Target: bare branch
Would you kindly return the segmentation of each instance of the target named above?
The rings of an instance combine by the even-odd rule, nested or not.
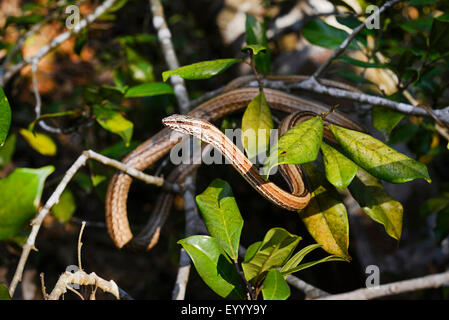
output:
[[[48,296],[48,300],[58,300],[62,294],[65,294],[70,287],[70,284],[87,285],[92,285],[97,286],[105,292],[111,293],[118,299],[120,299],[120,291],[118,286],[113,280],[107,281],[103,279],[97,275],[93,272],[89,274],[81,270],[73,273],[67,271],[60,276],[54,288]]]
[[[31,222],[32,228],[27,240],[23,247],[22,253],[17,267],[10,286],[9,291],[10,296],[12,297],[19,282],[21,281],[24,268],[31,250],[36,250],[35,245],[35,241],[41,225],[44,219],[48,214],[53,206],[60,201],[59,200],[62,193],[78,170],[85,165],[88,159],[94,159],[106,165],[111,166],[149,184],[153,184],[157,186],[161,186],[172,191],[178,191],[181,189],[179,185],[167,184],[163,178],[151,176],[144,173],[133,168],[128,167],[120,162],[106,157],[91,150],[83,152],[68,170],[56,188],[43,207],[38,212],[36,216]]]
[[[14,75],[19,71],[25,66],[29,64],[35,63],[35,61],[38,61],[52,50],[57,47],[64,42],[74,35],[79,34],[82,30],[112,7],[117,0],[107,0],[97,7],[92,13],[87,16],[77,24],[74,28],[60,34],[54,38],[46,45],[42,47],[36,54],[29,58],[25,59],[9,68],[7,70],[0,79],[0,86],[2,86]]]
[[[318,79],[334,59],[338,57],[344,52],[351,42],[366,26],[374,20],[378,18],[386,9],[399,2],[401,0],[392,0],[385,2],[379,10],[377,10],[364,21],[364,22],[354,29],[352,33],[343,42],[336,50],[334,50],[330,57],[322,64],[320,66],[314,73],[311,78],[314,79]]]
[[[164,16],[163,7],[160,0],[150,0],[151,9],[153,16],[153,24],[157,32],[159,41],[161,44],[163,54],[169,69],[174,69],[179,68],[179,64],[173,44],[171,40],[171,33],[168,27]],[[193,235],[200,227],[202,222],[198,214],[195,199],[195,172],[185,178],[185,189],[183,194],[184,202],[184,206],[186,217],[186,226],[185,231],[186,235]],[[185,250],[180,250],[180,262],[175,287],[172,294],[173,299],[180,300],[184,299],[190,270],[190,259]],[[183,79],[177,76],[172,76],[170,80],[174,88],[175,95],[177,99],[181,114],[188,114],[190,107],[190,103],[186,87]]]
[[[306,299],[315,299],[323,297],[330,295],[329,293],[314,286],[292,275],[288,275],[286,279],[286,280],[290,285],[303,292],[305,293]]]
[[[368,300],[387,296],[396,295],[402,293],[424,289],[433,288],[437,288],[449,285],[449,271],[446,272],[422,277],[409,280],[401,281],[383,285],[377,287],[360,289],[350,292],[322,297],[321,300]]]

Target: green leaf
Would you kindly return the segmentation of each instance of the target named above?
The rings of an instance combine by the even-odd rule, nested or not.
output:
[[[149,83],[143,84],[129,88],[126,92],[125,94],[125,98],[132,98],[139,97],[152,96],[166,94],[174,94],[173,88],[169,85],[165,83],[161,83],[158,82],[154,83]]]
[[[32,121],[28,127],[28,131],[32,132],[34,134],[36,124],[40,121],[51,118],[63,117],[67,116],[76,115],[78,114],[78,112],[74,110],[69,110],[71,111],[66,111],[54,113],[49,113],[42,115],[38,118]]]
[[[16,140],[16,136],[15,134],[11,134],[7,139],[3,147],[0,147],[0,168],[2,168],[6,166],[11,160],[15,150]]]
[[[311,43],[315,45],[323,47],[329,49],[337,49],[341,44],[349,35],[346,31],[334,27],[329,25],[319,18],[315,18],[306,23],[303,28],[302,31],[303,36]],[[359,48],[356,42],[352,41],[347,48],[350,50],[358,50]]]
[[[130,47],[126,46],[126,52],[128,63],[128,67],[132,77],[134,81],[145,83],[154,81],[153,67],[151,63],[150,63],[136,51]]]
[[[221,179],[215,179],[204,192],[196,197],[196,202],[201,212],[208,231],[217,241],[225,252],[236,262],[238,258],[238,252],[240,237],[243,226],[243,220],[229,184]]]
[[[396,151],[380,141],[364,133],[348,129],[335,125],[330,125],[329,128],[343,149],[354,162],[374,176],[389,182],[396,183],[402,183],[419,178],[425,178],[430,184],[431,180],[428,173],[427,168],[424,164],[412,159],[407,156]]]
[[[357,176],[349,187],[349,189],[352,195],[359,204],[364,212],[375,221],[383,225],[384,225],[386,232],[395,239],[399,240],[401,236],[403,215],[403,208],[401,203],[391,198],[382,185],[380,181],[361,168],[358,169]]]
[[[442,194],[427,200],[421,207],[420,209],[420,213],[424,215],[429,215],[435,213],[437,213],[447,208],[449,208],[449,192],[444,192]]]
[[[446,53],[449,49],[449,43],[446,38],[449,31],[449,15],[444,15],[437,18],[433,19],[431,31],[428,40],[428,50],[432,51],[436,51],[442,54]]]
[[[260,247],[262,243],[262,241],[257,241],[249,246],[246,251],[245,253],[244,260],[245,263],[250,261],[255,255]]]
[[[256,67],[259,71],[265,74],[269,74],[270,72],[271,54],[269,49],[268,42],[266,35],[266,29],[265,24],[260,23],[256,18],[248,14],[247,13],[245,26],[246,28],[246,41],[247,45],[258,45],[262,46],[266,48],[266,52],[260,52],[254,57],[255,61]]]
[[[0,284],[0,300],[11,300],[11,297],[10,297],[8,289],[3,285]]]
[[[434,229],[435,239],[439,242],[443,241],[449,234],[449,209],[447,209],[440,212],[438,212],[436,220],[436,225]]]
[[[222,297],[230,299],[244,299],[245,295],[240,278],[235,269],[233,264],[215,239],[211,237],[197,235],[178,241],[188,253],[193,262],[198,273],[205,283],[215,292]]]
[[[265,275],[268,270],[280,267],[286,262],[301,239],[299,236],[291,234],[282,228],[271,228],[266,234],[259,248],[250,260],[242,263],[242,268],[246,279],[257,285]]]
[[[269,156],[264,166],[265,171],[268,176],[274,166],[282,164],[302,164],[308,162],[314,161],[317,157],[323,137],[323,121],[321,117],[317,116],[299,124],[290,129],[281,136],[276,144],[271,148]]]
[[[269,146],[271,129],[274,127],[270,109],[266,100],[264,92],[260,92],[250,103],[246,109],[242,118],[242,143],[247,153],[248,157],[253,162],[258,154],[265,154]]]
[[[140,145],[140,141],[131,141],[128,146],[124,141],[119,141],[119,142],[108,147],[99,152],[103,155],[114,159],[119,160],[121,159]]]
[[[3,146],[3,145],[5,141],[10,127],[11,121],[11,111],[9,103],[4,92],[2,88],[0,86],[0,147]]]
[[[0,205],[0,240],[12,237],[22,230],[27,223],[35,214],[39,205],[45,180],[55,169],[51,166],[47,166],[39,169],[20,168],[15,170],[7,177],[0,179]]]
[[[424,18],[412,19],[414,20],[405,21],[398,23],[398,26],[404,30],[404,31],[412,34],[420,32],[426,32],[430,30],[431,30],[433,19],[428,17],[422,17]]]
[[[87,43],[88,35],[87,29],[83,29],[76,38],[74,46],[74,51],[79,57],[81,54],[81,52],[85,44]]]
[[[345,156],[335,149],[324,142],[321,144],[321,148],[325,170],[326,177],[328,181],[338,189],[345,189],[351,182],[355,176],[357,172],[357,165]]]
[[[271,269],[267,274],[263,284],[262,292],[264,300],[286,300],[290,295],[290,289],[286,281],[280,271],[276,269]]]
[[[344,258],[350,260],[348,252],[349,238],[349,224],[346,209],[340,198],[339,194],[332,185],[328,183],[322,172],[312,164],[305,164],[304,167],[309,183],[311,195],[311,199],[308,206],[299,212],[299,214],[309,232],[318,244],[321,244],[326,251]]]
[[[7,17],[5,27],[11,23],[25,26],[38,23],[39,22],[43,19],[43,16],[38,14],[31,13],[31,14],[20,16],[11,16]]]
[[[241,50],[245,52],[250,51],[253,55],[254,56],[259,55],[257,54],[267,52],[267,47],[266,47],[262,45],[256,44],[252,44],[254,45],[247,45],[243,47],[242,48]]]
[[[167,81],[170,77],[175,75],[188,80],[192,80],[207,79],[219,74],[223,72],[233,65],[242,61],[235,59],[217,59],[219,60],[204,61],[181,67],[177,69],[166,71],[162,73],[163,81]]]
[[[388,135],[404,117],[405,115],[387,108],[379,106],[374,106],[372,110],[372,122],[374,127],[385,135]]]
[[[287,261],[281,269],[281,273],[289,274],[289,270],[294,268],[298,266],[307,254],[318,248],[322,247],[322,245],[318,244],[314,244],[306,247],[302,249]]]
[[[411,5],[415,6],[424,5],[428,5],[436,3],[439,0],[410,0],[409,3]]]
[[[57,153],[57,147],[53,140],[49,136],[45,134],[36,132],[34,133],[26,129],[20,129],[19,132],[22,136],[28,143],[31,147],[41,154],[48,156],[55,156]]]
[[[68,222],[71,218],[76,209],[76,206],[75,199],[72,193],[69,189],[65,189],[61,195],[59,201],[56,205],[53,206],[52,210],[53,216],[57,218],[60,222],[64,223]]]
[[[123,140],[128,147],[131,140],[133,132],[133,123],[125,118],[118,112],[108,107],[95,105],[93,108],[93,111],[96,117],[97,122],[105,129],[111,132],[118,134]]]
[[[347,260],[339,256],[335,255],[331,255],[326,257],[319,260],[314,261],[302,264],[292,269],[288,270],[289,271],[281,274],[284,276],[288,276],[286,275],[291,274],[311,267],[321,263],[333,261],[347,261]]]

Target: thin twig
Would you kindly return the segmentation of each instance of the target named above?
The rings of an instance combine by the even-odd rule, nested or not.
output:
[[[178,185],[167,184],[163,178],[151,176],[144,173],[133,168],[129,168],[124,164],[115,160],[106,157],[91,150],[83,152],[68,170],[56,188],[43,207],[38,212],[36,216],[31,223],[32,228],[27,240],[23,247],[22,253],[17,267],[9,288],[9,294],[12,297],[19,282],[21,281],[24,268],[31,250],[37,250],[35,247],[35,241],[40,228],[43,221],[55,204],[59,202],[59,199],[62,193],[78,170],[85,165],[88,159],[94,159],[106,165],[111,166],[149,184],[153,184],[157,186],[161,186],[167,189],[174,188],[173,191],[180,190],[180,186]]]
[[[32,63],[32,81],[33,93],[36,101],[35,108],[35,114],[37,120],[41,115],[42,100],[40,95],[39,92],[37,78],[36,74],[39,60],[34,60]],[[62,133],[62,130],[48,125],[42,120],[43,121],[39,121],[39,126],[45,130],[49,132],[56,133]]]
[[[396,295],[402,293],[424,289],[433,288],[437,288],[449,285],[449,271],[446,272],[408,280],[381,285],[377,287],[360,289],[350,292],[339,294],[331,295],[321,298],[325,300],[368,300],[387,296]]]
[[[82,265],[81,253],[82,245],[83,245],[82,240],[81,242],[83,232],[87,222],[83,221],[81,226],[79,235],[78,244],[78,266],[79,270],[83,270]]]
[[[307,79],[307,80],[295,83],[286,83],[285,81],[277,80],[263,79],[264,87],[281,90],[300,89],[316,93],[328,95],[332,97],[346,99],[367,104],[372,106],[377,105],[385,107],[395,111],[410,115],[425,116],[430,116],[428,112],[423,107],[415,106],[405,103],[393,101],[379,96],[370,95],[360,92],[356,92],[333,87],[326,86],[311,78]],[[445,123],[449,123],[449,106],[442,109],[433,109],[433,114]],[[247,84],[247,86],[258,86],[257,80]]]
[[[161,45],[163,54],[168,67],[170,70],[179,68],[179,64],[171,38],[171,33],[166,22],[164,15],[163,7],[160,0],[150,0],[151,9],[153,16],[153,24],[157,32],[159,41]],[[184,186],[185,186],[183,195],[184,201],[184,208],[186,216],[186,225],[185,232],[186,236],[194,234],[197,229],[201,227],[201,220],[199,217],[195,201],[195,172],[185,178]],[[184,299],[188,279],[190,270],[190,259],[185,250],[180,250],[180,264],[175,287],[172,294],[173,299],[179,300]],[[183,79],[177,76],[174,76],[169,79],[174,88],[175,95],[178,102],[180,113],[185,114],[189,113],[190,103],[188,93]]]
[[[75,26],[71,29],[67,31],[60,34],[54,38],[46,45],[40,48],[40,49],[36,54],[29,58],[23,60],[7,69],[5,73],[0,77],[0,86],[4,86],[4,85],[8,80],[25,66],[33,63],[40,60],[51,51],[67,40],[74,35],[78,34],[86,27],[94,21],[108,10],[114,5],[117,0],[107,0],[97,7],[92,13],[88,15]]]
[[[43,295],[44,300],[48,300],[48,295],[46,291],[44,275],[44,273],[40,273],[41,286],[41,290]]]
[[[306,299],[314,299],[327,296],[331,294],[306,282],[292,275],[288,275],[286,279],[287,283],[304,293],[306,297]]]
[[[311,78],[315,80],[319,78],[335,58],[339,57],[346,49],[349,45],[362,30],[370,23],[374,20],[378,18],[386,9],[399,2],[401,0],[391,0],[386,2],[385,2],[379,10],[377,10],[371,15],[361,24],[355,28],[349,36],[342,43],[336,50],[334,50],[330,57],[322,64],[320,66],[314,73]]]

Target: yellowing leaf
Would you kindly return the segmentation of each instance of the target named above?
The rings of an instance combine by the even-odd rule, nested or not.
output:
[[[53,140],[49,136],[45,134],[36,132],[34,133],[26,129],[20,129],[20,133],[22,136],[28,143],[35,150],[43,155],[50,156],[55,156],[57,152],[57,147]]]
[[[271,129],[274,127],[270,109],[263,92],[261,92],[252,100],[246,109],[242,119],[242,143],[247,153],[249,159],[253,161],[258,154],[265,153],[269,147]]]
[[[354,162],[374,176],[380,179],[393,183],[402,183],[419,178],[425,178],[430,184],[431,180],[427,168],[424,164],[412,159],[405,155],[396,151],[380,141],[367,134],[353,130],[348,129],[335,125],[330,125],[329,128],[345,152]]]
[[[96,117],[97,122],[105,129],[111,132],[118,134],[122,138],[126,145],[129,145],[133,132],[133,123],[125,118],[117,111],[105,106],[94,106],[93,110]]]
[[[401,236],[403,216],[403,208],[401,203],[391,198],[385,190],[379,180],[372,176],[363,169],[359,168],[356,177],[353,182],[349,187],[350,192],[361,207],[364,212],[375,221],[384,225],[386,232],[395,239],[399,240]]]
[[[309,232],[316,241],[323,246],[323,249],[330,253],[344,258],[350,260],[348,252],[349,238],[349,226],[346,208],[341,200],[339,195],[332,185],[329,184],[323,174],[312,164],[305,164],[304,167],[307,175],[311,190],[311,199],[309,205],[304,209],[299,212],[300,216]]]

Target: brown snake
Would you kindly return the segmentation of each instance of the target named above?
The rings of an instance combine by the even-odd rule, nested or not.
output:
[[[289,177],[288,181],[292,190],[292,194],[287,192],[260,177],[247,158],[242,153],[239,157],[241,173],[260,193],[278,205],[291,210],[306,206],[310,195],[304,187],[300,168],[293,165],[282,166],[281,173]],[[258,93],[259,89],[254,87],[234,88],[253,80],[255,77],[243,77],[232,82],[226,87],[228,91],[203,103],[191,111],[186,119],[194,119],[193,127],[205,124],[214,134],[218,134],[207,121],[215,121],[235,111],[245,108]],[[112,179],[109,185],[106,201],[106,221],[109,234],[117,247],[121,248],[130,242],[133,238],[127,215],[127,198],[132,179],[128,174],[118,172]],[[176,133],[169,128],[165,128],[142,144],[123,159],[123,163],[138,170],[143,170],[157,161],[170,151],[185,136],[180,133]],[[294,113],[298,111],[305,111],[309,114],[290,115],[281,125],[284,129],[304,119],[305,116],[311,117],[310,111],[317,115],[330,110],[326,106],[279,91],[270,89],[264,89],[267,102],[271,108],[288,113]],[[159,229],[154,229],[155,221],[164,219],[161,214],[156,214],[133,242],[150,248],[157,242]],[[363,131],[359,125],[342,114],[334,111],[326,117],[328,121],[353,129]],[[167,178],[168,182],[180,183],[197,165],[181,165]],[[164,197],[159,199],[155,209],[161,211],[169,210],[174,195],[167,192]],[[356,91],[350,86],[329,80],[321,80],[324,84],[349,90]],[[288,77],[276,77],[275,80],[296,81],[303,81],[306,77],[300,76],[290,76]],[[219,151],[226,153],[227,148],[231,148],[230,158],[237,153],[229,143],[226,148]],[[150,239],[144,235],[148,232],[152,234]],[[210,136],[212,140],[206,142],[212,142],[215,136]],[[165,123],[169,124],[167,117]],[[329,138],[329,134],[324,135]]]

